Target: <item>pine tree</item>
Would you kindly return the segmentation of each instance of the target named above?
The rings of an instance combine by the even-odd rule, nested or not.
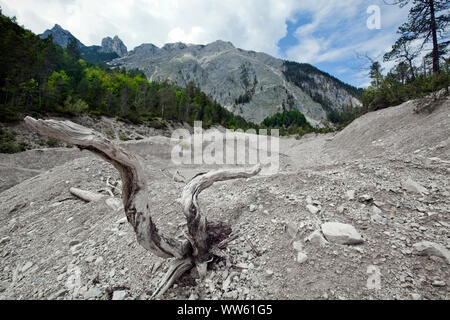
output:
[[[408,21],[401,26],[398,31],[404,41],[409,42],[420,39],[423,40],[421,48],[427,43],[432,42],[433,72],[438,74],[440,69],[439,64],[440,56],[439,45],[439,41],[445,33],[450,19],[449,11],[450,5],[450,0],[397,0],[393,3],[387,3],[393,5],[398,5],[402,7],[412,3],[412,7],[409,13]]]

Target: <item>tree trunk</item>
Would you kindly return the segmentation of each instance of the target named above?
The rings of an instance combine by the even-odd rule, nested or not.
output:
[[[433,73],[438,74],[440,70],[439,61],[439,50],[437,37],[436,22],[435,13],[434,0],[429,0],[430,11],[431,19],[430,23],[431,25],[432,38],[433,46],[433,54],[432,52],[433,60]]]
[[[153,296],[158,297],[165,293],[176,280],[187,271],[196,266],[201,276],[206,275],[207,265],[216,256],[223,256],[223,250],[232,238],[229,238],[232,232],[231,227],[221,222],[208,221],[201,213],[198,201],[199,194],[204,190],[210,187],[216,182],[242,178],[250,178],[260,173],[262,167],[258,165],[248,171],[238,170],[220,170],[200,174],[193,178],[184,188],[181,199],[184,214],[187,220],[187,233],[184,240],[178,240],[167,237],[161,233],[153,222],[150,210],[147,181],[143,168],[136,156],[110,141],[97,132],[69,121],[43,120],[36,120],[30,117],[25,117],[26,124],[36,131],[44,135],[55,138],[74,145],[81,149],[88,150],[110,163],[119,171],[122,181],[122,197],[124,210],[129,223],[133,226],[139,244],[156,255],[163,258],[175,258],[167,274]],[[71,192],[81,198],[96,200],[100,196],[81,190],[72,188]]]

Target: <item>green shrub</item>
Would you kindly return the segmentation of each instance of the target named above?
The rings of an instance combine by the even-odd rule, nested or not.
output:
[[[16,113],[8,107],[4,105],[0,104],[0,122],[5,123],[10,123],[17,122],[20,120]]]
[[[0,128],[0,153],[4,153],[11,154],[21,152],[27,150],[28,146],[25,142],[16,142],[15,133],[2,128]]]

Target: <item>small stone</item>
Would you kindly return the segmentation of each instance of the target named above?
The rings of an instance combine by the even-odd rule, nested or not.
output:
[[[293,243],[293,248],[297,251],[302,251],[303,249],[303,245],[301,241],[297,241]]]
[[[309,210],[311,214],[317,214],[319,212],[319,208],[315,207],[317,206],[311,205],[307,205],[307,209]]]
[[[313,244],[318,245],[322,247],[326,246],[327,242],[328,243],[326,239],[323,236],[320,230],[317,230],[314,232],[305,239],[305,242],[309,242]]]
[[[2,245],[10,241],[10,237],[8,236],[4,237],[0,240],[0,245]]]
[[[292,223],[288,223],[286,226],[286,230],[289,235],[291,238],[295,238],[297,235],[299,231],[298,227],[297,227],[293,224]]]
[[[231,275],[223,282],[222,286],[222,290],[225,292],[227,292],[230,286],[232,277]]]
[[[310,205],[313,203],[312,198],[309,196],[307,196],[306,201],[307,204]]]
[[[343,214],[345,210],[345,207],[344,206],[340,206],[337,208],[337,212],[340,214]]]
[[[362,202],[369,202],[373,201],[373,197],[367,194],[363,194],[365,195],[361,195],[359,198],[359,201]]]
[[[298,252],[297,258],[297,262],[300,264],[302,264],[307,261],[308,258],[306,254],[302,252]]]
[[[199,300],[199,296],[195,293],[193,293],[189,296],[188,300],[193,301]]]
[[[353,226],[346,224],[335,222],[330,222],[322,225],[322,231],[328,241],[335,243],[342,244],[346,244],[350,245],[363,243],[364,241],[361,236],[356,230]]]
[[[404,190],[414,193],[417,193],[427,195],[429,194],[428,190],[420,184],[414,181],[410,178],[409,178],[406,180],[402,181],[401,185]]]
[[[433,280],[432,286],[437,287],[445,287],[446,285],[446,283],[444,281],[440,280],[435,280],[434,282]]]
[[[249,208],[250,212],[255,212],[257,208],[256,206],[252,204],[252,206],[251,204]]]
[[[100,297],[102,294],[101,290],[99,288],[95,287],[96,288],[92,288],[85,292],[83,295],[85,299],[94,299]]]
[[[119,291],[114,291],[113,294],[112,300],[124,300],[127,295],[127,291],[123,290],[117,290]]]
[[[21,271],[24,273],[30,269],[33,265],[33,262],[29,262],[31,261],[28,262],[23,266]]]
[[[413,300],[419,300],[421,299],[421,295],[416,293],[412,293],[411,296]]]
[[[352,200],[356,199],[355,198],[356,192],[355,190],[350,190],[346,192],[346,198],[351,201]]]
[[[274,274],[273,270],[269,269],[267,270],[266,271],[266,277],[269,278],[273,276]]]
[[[382,210],[380,210],[377,206],[373,206],[372,208],[372,212],[376,215],[380,215],[382,214]]]
[[[84,260],[88,263],[92,263],[96,258],[95,256],[90,256],[88,257]]]

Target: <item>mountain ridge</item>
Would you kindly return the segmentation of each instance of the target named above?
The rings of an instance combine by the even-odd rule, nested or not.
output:
[[[266,118],[285,111],[297,110],[304,114],[309,121],[316,126],[327,119],[330,112],[342,112],[346,108],[358,108],[362,105],[359,99],[360,90],[311,65],[280,59],[265,53],[237,48],[229,41],[217,40],[208,44],[186,44],[181,42],[167,43],[160,47],[150,43],[145,43],[129,51],[117,35],[113,38],[107,37],[102,40],[102,46],[85,46],[68,31],[56,25],[52,30],[47,30],[43,35],[52,31],[56,31],[55,43],[62,46],[68,42],[63,36],[74,38],[79,44],[82,57],[92,62],[106,62],[111,66],[142,70],[150,81],[169,81],[180,87],[186,87],[189,82],[194,82],[213,99],[235,114],[241,116],[248,121],[260,123]]]
[[[317,124],[326,119],[329,112],[334,111],[342,111],[346,106],[360,107],[361,103],[358,98],[360,93],[358,89],[349,85],[311,65],[287,61],[274,57],[262,52],[249,51],[237,48],[230,42],[219,40],[206,45],[186,44],[180,42],[166,44],[161,47],[148,43],[140,45],[123,57],[114,60],[108,63],[112,66],[142,70],[151,81],[162,81],[169,80],[179,86],[186,86],[190,81],[194,81],[209,95],[232,112],[243,117],[248,121],[260,123],[266,118],[283,111],[298,110],[304,114],[311,123]]]

